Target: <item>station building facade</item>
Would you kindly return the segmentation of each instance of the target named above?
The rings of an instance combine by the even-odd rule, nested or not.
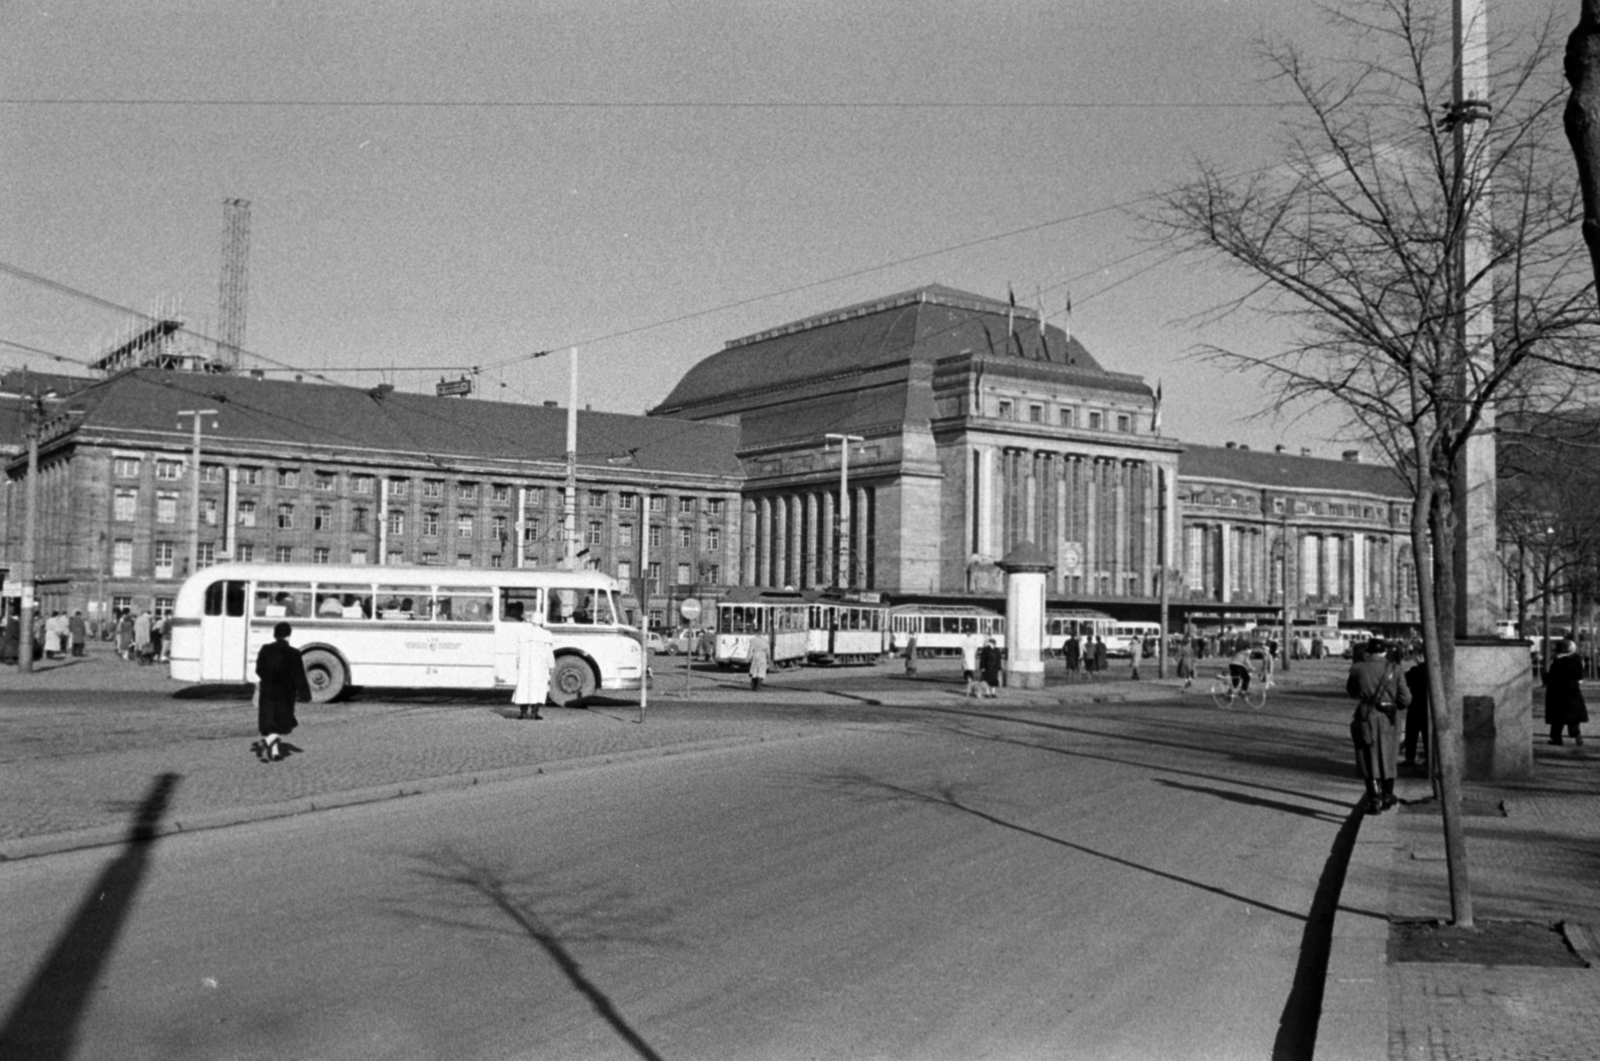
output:
[[[844,587],[897,599],[995,598],[1003,587],[997,561],[1021,541],[1032,541],[1051,562],[1050,602],[1091,606],[1131,618],[1151,614],[1164,576],[1179,612],[1280,608],[1286,578],[1297,617],[1408,618],[1415,614],[1402,483],[1379,465],[1182,444],[1162,434],[1160,397],[1141,377],[1107,370],[1079,341],[1008,302],[933,285],[829,312],[732,341],[691,369],[648,416],[578,412],[576,523],[585,563],[619,578],[653,625],[672,625],[677,601],[717,599],[731,587]],[[220,560],[502,566],[555,564],[563,554],[566,410],[551,403],[535,406],[140,366],[103,379],[11,373],[0,378],[7,480],[0,496],[0,568],[20,556],[26,460],[20,437],[26,396],[48,391],[41,428],[36,567],[40,608],[100,614],[121,609],[165,611],[190,567],[191,537],[199,566]],[[192,467],[192,411],[204,409],[198,483]]]

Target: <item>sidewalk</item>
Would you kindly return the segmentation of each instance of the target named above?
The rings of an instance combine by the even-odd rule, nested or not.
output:
[[[1600,747],[1544,744],[1540,692],[1536,690],[1534,776],[1522,782],[1468,782],[1463,787],[1463,818],[1474,931],[1450,929],[1451,911],[1441,818],[1424,775],[1403,773],[1396,792],[1407,802],[1398,811],[1364,818],[1346,878],[1335,926],[1316,1055],[1319,1061],[1339,1059],[1496,1059],[1589,1059],[1600,1055],[1600,955],[1595,928],[1600,927]]]
[[[761,693],[752,693],[743,674],[704,668],[684,674],[682,657],[657,657],[649,700],[642,717],[637,698],[601,700],[581,709],[546,708],[543,722],[519,722],[505,691],[403,694],[300,707],[300,726],[286,743],[302,750],[283,764],[261,764],[249,750],[257,732],[248,687],[187,687],[168,678],[165,667],[132,665],[93,645],[86,660],[43,661],[31,676],[0,667],[0,861],[123,841],[129,817],[156,778],[177,775],[167,817],[156,834],[188,831],[526,776],[640,755],[682,754],[729,744],[800,738],[833,730],[858,707],[863,721],[883,722],[882,708],[964,704],[958,668],[927,666],[918,680],[900,680],[894,666],[775,672]],[[995,708],[1169,696],[1173,682],[1122,680],[1002,691]]]

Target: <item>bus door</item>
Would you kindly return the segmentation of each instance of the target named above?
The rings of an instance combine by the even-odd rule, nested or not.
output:
[[[246,612],[247,583],[242,580],[218,580],[207,587],[201,621],[200,681],[254,681],[248,653],[249,618]]]
[[[532,587],[502,588],[496,616],[494,640],[495,652],[495,671],[494,680],[496,685],[516,685],[519,667],[517,625],[527,619],[539,619],[545,615],[542,589]]]

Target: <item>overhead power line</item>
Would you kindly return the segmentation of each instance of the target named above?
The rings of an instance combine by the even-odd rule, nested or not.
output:
[[[1296,105],[1294,101],[1225,102],[1192,100],[1061,101],[1036,100],[964,101],[915,100],[901,101],[787,101],[765,100],[721,101],[670,100],[657,101],[571,100],[318,100],[216,98],[207,99],[103,97],[0,97],[0,105],[63,107],[177,107],[291,109],[519,109],[548,110],[926,110],[1248,110],[1273,109]]]

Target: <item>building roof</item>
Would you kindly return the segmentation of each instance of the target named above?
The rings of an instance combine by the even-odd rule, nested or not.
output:
[[[1261,451],[1244,448],[1188,445],[1179,457],[1179,478],[1229,481],[1263,487],[1302,491],[1332,491],[1371,494],[1402,499],[1411,495],[1400,473],[1388,465],[1312,457],[1285,452]]]
[[[493,460],[564,462],[566,446],[566,408],[403,393],[383,386],[368,390],[320,383],[280,381],[248,376],[199,374],[142,367],[85,386],[65,399],[56,411],[67,411],[71,420],[53,419],[57,433],[77,429],[82,436],[99,433],[167,436],[182,445],[190,436],[189,421],[179,422],[180,410],[217,409],[216,428],[206,425],[206,436],[242,443],[307,446],[429,459],[446,468],[456,461]],[[657,473],[738,476],[742,473],[736,457],[737,428],[717,423],[664,420],[641,416],[580,410],[577,419],[577,460],[585,466],[608,465]]]
[[[946,357],[965,355],[984,359],[990,363],[1014,361],[1071,370],[1075,383],[1150,393],[1139,377],[1107,372],[1081,344],[1055,325],[1040,329],[1038,311],[940,285],[931,285],[800,320],[728,342],[725,348],[696,364],[651,415],[692,415],[732,396],[745,396],[907,364],[928,367]]]

